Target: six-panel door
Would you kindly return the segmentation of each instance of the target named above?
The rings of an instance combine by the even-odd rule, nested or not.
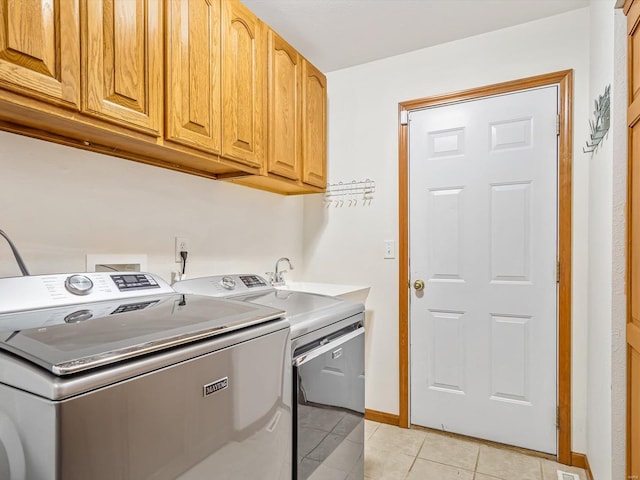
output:
[[[0,80],[0,87],[30,96],[51,103],[60,104],[78,109],[80,101],[80,52],[79,29],[79,9],[78,0],[55,1],[51,0],[0,0]]]
[[[154,135],[160,135],[162,121],[163,59],[162,0],[84,0],[86,22],[83,26],[82,36],[83,58],[83,111],[120,125]]]
[[[556,343],[557,175],[557,86],[543,88],[417,111],[410,114],[409,141],[410,175],[410,250],[412,281],[424,280],[424,291],[412,291],[410,307],[411,325],[411,423],[554,454],[557,448],[556,413]]]

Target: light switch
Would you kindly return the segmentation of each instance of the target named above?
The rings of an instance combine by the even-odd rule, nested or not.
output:
[[[395,241],[393,240],[385,240],[384,243],[384,258],[387,259],[394,259],[395,257]]]

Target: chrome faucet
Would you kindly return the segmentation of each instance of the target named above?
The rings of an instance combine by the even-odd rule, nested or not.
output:
[[[275,268],[275,272],[266,272],[272,285],[276,286],[280,286],[285,284],[284,275],[288,270],[279,270],[279,264],[284,261],[288,263],[290,271],[294,269],[294,268],[290,260],[286,257],[280,257],[276,262]]]

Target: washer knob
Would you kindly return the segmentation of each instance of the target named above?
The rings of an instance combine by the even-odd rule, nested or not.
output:
[[[91,310],[86,309],[80,310],[72,313],[64,317],[64,321],[67,323],[78,323],[89,319],[93,317]]]
[[[90,293],[93,289],[93,282],[87,277],[83,275],[72,275],[67,278],[65,282],[65,286],[68,291],[73,294],[78,295],[86,295]]]
[[[221,280],[221,284],[224,288],[228,290],[232,290],[235,288],[236,284],[235,280],[232,278],[228,276],[224,276]]]

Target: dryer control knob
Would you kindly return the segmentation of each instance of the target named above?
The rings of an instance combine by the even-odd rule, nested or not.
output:
[[[235,280],[232,278],[228,276],[224,276],[221,280],[220,282],[223,287],[228,290],[232,290],[235,288],[236,284]]]
[[[81,275],[72,275],[66,279],[65,284],[66,289],[71,293],[77,295],[86,295],[90,293],[93,289],[93,283],[88,277]]]

